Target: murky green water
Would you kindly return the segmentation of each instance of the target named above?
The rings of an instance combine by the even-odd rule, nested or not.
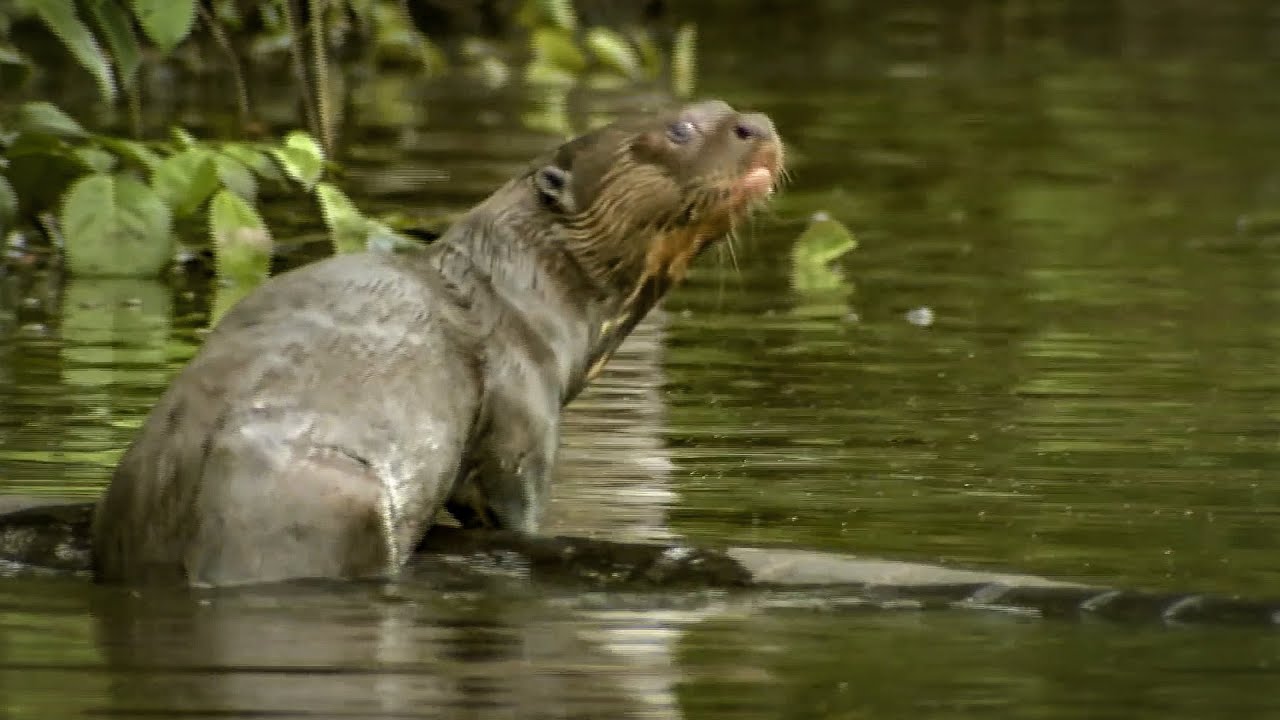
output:
[[[628,346],[606,379],[570,411],[552,531],[612,537],[773,544],[1023,571],[1118,586],[1280,596],[1280,483],[1280,141],[1280,63],[1248,12],[1141,18],[1118,21],[1099,4],[1057,28],[1021,31],[982,9],[851,13],[817,25],[752,16],[703,26],[702,91],[770,112],[790,144],[794,183],[772,212],[743,233],[733,252],[705,264]],[[726,597],[558,596],[518,585],[443,591],[423,584],[140,598],[71,581],[4,580],[0,585],[0,703],[13,717],[65,717],[89,711],[124,717],[933,717],[1142,718],[1279,717],[1280,635],[1250,631],[1071,624],[978,614],[762,608]],[[206,290],[194,279],[166,285],[0,276],[0,491],[91,495],[166,380],[198,343]],[[475,86],[388,77],[358,87],[351,118],[362,127],[352,191],[371,209],[413,203],[425,213],[465,208],[547,141],[518,123],[532,105],[510,94],[478,95]],[[834,290],[803,294],[792,285],[791,245],[811,213],[824,210],[854,228],[862,245],[839,262]]]

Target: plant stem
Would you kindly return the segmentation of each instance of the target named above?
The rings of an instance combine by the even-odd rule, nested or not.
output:
[[[311,29],[313,72],[320,127],[320,141],[327,157],[332,157],[334,141],[333,117],[328,70],[327,48],[324,17],[327,6],[326,0],[310,0]]]
[[[221,26],[204,5],[202,2],[197,5],[201,20],[206,24],[219,48],[226,54],[231,66],[231,71],[236,90],[236,97],[237,111],[242,129],[248,125],[250,115],[247,86],[246,86],[239,57],[232,46],[229,39]]]
[[[285,0],[282,4],[291,39],[290,46],[290,54],[295,74],[303,87],[303,104],[308,126],[313,134],[321,138],[323,144],[323,132],[317,115],[312,93],[312,85],[309,81],[304,57],[302,43],[303,29],[298,26],[297,15],[294,4],[295,0]]]

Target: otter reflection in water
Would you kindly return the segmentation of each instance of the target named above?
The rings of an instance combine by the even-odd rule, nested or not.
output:
[[[311,577],[386,577],[403,565],[441,507],[465,525],[535,531],[542,521],[559,438],[560,410],[598,373],[627,335],[700,254],[770,196],[783,170],[783,149],[770,119],[710,101],[620,121],[558,147],[487,198],[428,248],[397,254],[364,253],[330,258],[271,279],[230,311],[161,398],[121,461],[95,516],[92,546],[95,577],[101,580],[178,580],[194,584],[223,585]]]

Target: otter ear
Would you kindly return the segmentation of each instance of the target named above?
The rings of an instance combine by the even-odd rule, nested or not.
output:
[[[547,165],[534,172],[534,184],[544,205],[556,209],[566,214],[573,214],[576,210],[576,205],[573,198],[570,185],[570,173],[557,165]]]

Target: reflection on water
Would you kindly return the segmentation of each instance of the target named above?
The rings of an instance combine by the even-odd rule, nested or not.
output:
[[[1280,595],[1274,519],[1280,506],[1280,245],[1274,221],[1280,202],[1280,148],[1274,141],[1280,79],[1254,21],[1222,12],[1199,24],[1150,11],[1147,22],[1083,12],[1055,25],[994,22],[989,2],[882,12],[865,2],[857,23],[786,24],[745,16],[703,27],[703,91],[770,112],[789,141],[795,179],[770,216],[745,229],[732,254],[704,264],[567,415],[552,529],[610,537],[774,544],[995,567],[1124,586]],[[524,586],[452,590],[407,581],[398,587],[265,592],[208,599],[127,597],[73,583],[13,579],[0,586],[0,689],[10,714],[53,717],[89,709],[125,716],[192,713],[528,717],[1172,717],[1275,716],[1275,638],[1218,628],[1193,631],[1038,623],[1003,617],[761,610],[745,600],[544,596]],[[88,283],[0,276],[0,490],[91,495],[168,377],[196,346],[206,288]],[[367,206],[437,217],[466,207],[547,142],[520,125],[540,107],[529,99],[392,75],[352,88],[353,192]],[[855,229],[860,247],[835,261],[838,274],[794,282],[792,243],[815,211],[826,211]],[[933,311],[931,325],[907,321],[919,307]]]

